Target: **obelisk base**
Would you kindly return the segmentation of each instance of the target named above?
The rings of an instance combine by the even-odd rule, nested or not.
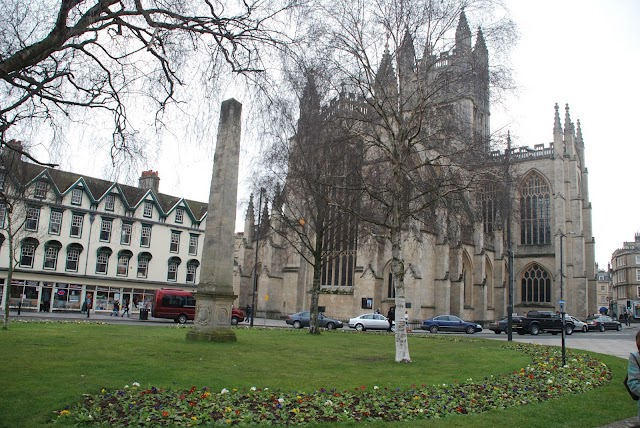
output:
[[[187,334],[186,339],[192,341],[223,342],[236,342],[237,340],[235,333],[231,328],[231,316],[232,304],[236,297],[233,293],[225,293],[205,291],[198,291],[197,296],[196,317],[194,321],[194,326]]]

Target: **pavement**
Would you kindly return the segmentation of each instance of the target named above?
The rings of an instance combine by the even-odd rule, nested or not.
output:
[[[19,315],[12,310],[10,320],[29,320],[33,319],[46,320],[103,322],[112,323],[122,323],[145,326],[170,326],[175,324],[172,320],[155,318],[149,315],[148,319],[142,320],[137,313],[129,317],[113,316],[108,313],[91,313],[89,317],[82,313],[54,312],[49,313],[41,312],[22,311]],[[595,352],[627,359],[631,348],[635,349],[634,335],[630,343],[620,343],[619,338],[612,341],[595,341],[587,334],[575,333],[567,338],[567,347]],[[256,327],[272,327],[291,328],[284,320],[255,317],[252,324]],[[515,342],[545,344],[550,345],[549,340],[545,336],[513,335],[511,339]],[[640,428],[640,421],[638,417],[627,419],[615,422],[598,428]],[[488,329],[476,335],[484,338],[507,341],[507,334],[497,335]],[[640,324],[633,324],[622,327],[626,329],[638,329]],[[249,326],[250,321],[246,320],[237,326]],[[423,334],[427,333],[420,330],[415,330],[410,334]]]

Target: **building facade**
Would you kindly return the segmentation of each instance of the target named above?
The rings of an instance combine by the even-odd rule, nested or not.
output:
[[[580,318],[598,310],[595,266],[588,179],[581,125],[572,121],[568,104],[562,113],[557,104],[550,120],[550,141],[529,147],[509,148],[504,152],[486,153],[502,163],[508,162],[511,172],[511,216],[496,210],[490,192],[464,194],[465,201],[456,207],[439,206],[425,216],[434,220],[415,227],[411,226],[403,234],[404,281],[408,318],[413,321],[443,314],[453,314],[472,321],[485,322],[507,315],[509,288],[513,284],[513,312],[521,314],[533,309],[559,310],[563,300],[567,312]],[[280,315],[309,309],[312,278],[312,268],[277,231],[283,225],[282,216],[287,215],[278,204],[277,194],[272,206],[257,207],[262,211],[261,233],[257,235],[253,202],[249,205],[244,232],[236,238],[237,281],[241,305],[250,304],[255,293],[257,310]],[[335,317],[346,319],[378,308],[384,313],[396,303],[391,270],[391,244],[386,240],[361,232],[349,252],[326,261],[323,270],[320,300],[320,308]],[[434,55],[425,49],[425,57],[407,66],[409,71],[420,70],[422,64],[432,64],[435,75],[426,79],[436,79],[441,75],[453,80],[446,70],[448,64],[460,64],[456,56],[469,51],[477,70],[472,75],[489,79],[482,71],[488,54],[480,31],[474,45],[463,11],[456,33],[456,46],[451,52]],[[469,93],[453,108],[467,115],[475,140],[484,142],[489,133],[488,81],[476,82],[468,86]],[[375,82],[394,81],[392,64],[386,50]],[[341,92],[324,109],[336,109],[354,104],[355,96],[346,92]],[[405,62],[416,56],[413,41],[405,37],[402,48],[406,53],[397,53]],[[509,275],[509,253],[513,254],[513,276]],[[417,71],[406,81],[414,82],[421,77]],[[507,238],[507,230],[511,230],[511,245]],[[301,103],[301,118],[303,114],[304,99]]]
[[[613,290],[612,301],[613,311],[619,314],[623,313],[625,309],[631,313],[633,319],[640,319],[640,233],[636,233],[634,241],[624,242],[622,247],[613,252],[611,262],[611,277]]]
[[[144,307],[149,309],[156,289],[167,287],[195,290],[198,283],[207,209],[207,204],[159,193],[159,177],[156,171],[143,171],[138,188],[45,167],[24,161],[7,148],[3,156],[2,192],[5,204],[0,204],[2,241],[0,248],[0,288],[2,309],[7,298],[11,308],[46,312],[65,311],[82,311],[86,297],[91,297],[94,311],[112,312],[115,301],[128,304],[132,314]],[[11,283],[8,283],[8,265],[14,265]]]

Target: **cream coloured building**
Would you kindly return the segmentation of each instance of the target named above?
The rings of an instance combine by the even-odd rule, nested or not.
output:
[[[82,311],[86,296],[91,296],[94,311],[111,312],[115,301],[130,303],[131,313],[137,313],[143,306],[150,307],[156,289],[167,287],[195,290],[199,277],[207,204],[159,193],[159,177],[156,171],[143,171],[138,188],[37,165],[20,159],[7,149],[3,154],[3,192],[16,207],[11,215],[1,203],[0,290],[3,309],[7,297],[12,309],[52,312],[59,311]],[[15,256],[13,262],[9,258],[9,216],[13,216]],[[7,281],[9,262],[15,265],[10,290]],[[15,193],[16,186],[25,189]]]

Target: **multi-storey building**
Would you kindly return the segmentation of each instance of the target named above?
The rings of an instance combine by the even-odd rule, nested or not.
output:
[[[443,114],[425,126],[436,126],[448,117],[464,118],[473,136],[466,139],[486,151],[485,156],[510,167],[511,209],[499,211],[490,191],[464,193],[457,205],[432,205],[420,224],[411,224],[403,234],[404,285],[408,317],[414,321],[437,315],[450,314],[481,322],[504,316],[507,312],[510,281],[513,285],[514,312],[523,313],[532,309],[560,310],[560,300],[566,301],[566,312],[582,318],[598,310],[594,252],[585,150],[580,122],[574,125],[567,105],[562,114],[557,104],[549,123],[553,141],[492,153],[488,145],[490,108],[489,104],[488,53],[480,30],[474,43],[463,11],[455,36],[455,45],[451,51],[437,54],[427,45],[423,58],[417,58],[413,40],[407,35],[396,52],[384,51],[374,84],[391,86],[405,78],[405,87],[427,79],[421,88],[447,88],[458,92],[453,96],[440,96],[434,110]],[[320,306],[335,317],[347,318],[378,308],[385,312],[396,303],[391,268],[391,243],[387,240],[361,230],[358,236],[346,241],[349,249],[325,259],[321,283]],[[259,253],[256,258],[255,214],[251,203],[243,236],[237,239],[240,304],[250,303],[253,290],[254,262],[259,262],[257,309],[280,314],[309,309],[313,268],[277,233],[262,233],[259,237]],[[360,105],[357,94],[342,91],[322,109],[326,117],[347,117],[366,108],[367,102]],[[281,219],[288,214],[275,195],[271,214],[265,210],[263,216],[273,232],[283,225],[296,223]],[[303,98],[300,104],[301,120],[310,104]],[[509,253],[513,254],[513,275],[509,275]],[[339,249],[340,242],[326,244]],[[511,245],[508,241],[508,229],[512,232]],[[324,237],[340,235],[329,231]],[[495,185],[507,186],[506,180]],[[433,84],[443,78],[442,85]]]
[[[634,241],[624,242],[623,246],[613,252],[611,262],[611,270],[613,290],[613,303],[615,307],[614,311],[620,314],[626,309],[631,313],[634,319],[640,319],[640,233],[636,233]]]
[[[136,187],[80,175],[24,161],[10,150],[3,152],[3,193],[5,203],[1,204],[0,289],[2,308],[8,297],[11,308],[46,311],[82,311],[86,296],[92,297],[94,311],[111,311],[115,301],[128,302],[133,313],[143,306],[149,306],[155,290],[164,287],[194,289],[198,283],[207,209],[207,204],[159,193],[159,177],[156,171],[144,171]],[[7,281],[8,267],[14,265],[10,289]],[[15,256],[10,259],[10,245]]]
[[[600,269],[597,270],[597,304],[600,313],[606,310],[608,314],[617,316],[617,308],[612,299],[612,285],[611,272]]]

